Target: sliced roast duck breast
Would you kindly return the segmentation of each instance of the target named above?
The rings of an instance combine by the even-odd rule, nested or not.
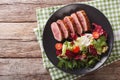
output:
[[[54,21],[51,25],[51,29],[54,37],[57,41],[62,41],[63,39],[67,39],[71,34],[74,35],[76,34],[81,35],[82,33],[90,30],[90,22],[87,16],[87,15],[84,10],[79,10],[81,11],[78,11],[74,13],[73,12],[70,16],[66,16],[62,19],[64,20],[60,20],[60,19],[55,22]]]

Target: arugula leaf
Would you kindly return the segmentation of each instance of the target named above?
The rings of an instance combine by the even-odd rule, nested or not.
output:
[[[87,60],[85,59],[84,58],[81,62],[81,67],[85,67],[87,63]]]
[[[57,59],[58,57],[59,61],[59,62],[57,66],[61,68],[64,66],[65,61],[62,57],[61,59],[58,55]]]
[[[100,61],[100,56],[89,56],[89,60],[87,64],[86,63],[86,68],[90,67],[94,67],[97,62]]]
[[[57,66],[61,68],[64,67],[67,69],[82,68],[85,67],[86,61],[87,60],[78,61],[80,60],[71,60],[65,59],[58,57],[59,61],[58,65]]]
[[[76,68],[78,64],[77,64],[76,60],[70,60],[58,57],[59,61],[58,65],[57,66],[61,68],[64,67],[67,69],[69,68],[70,69]]]
[[[73,60],[73,68],[77,67],[77,63],[76,60]]]
[[[95,60],[91,59],[88,63],[88,67],[93,67],[95,64]]]
[[[72,69],[73,69],[73,65],[72,62],[69,62],[67,63],[69,68]]]
[[[90,59],[95,57],[92,55],[88,55],[87,58]]]
[[[59,61],[58,65],[56,65],[60,68],[62,68],[64,64],[64,62],[63,61]]]

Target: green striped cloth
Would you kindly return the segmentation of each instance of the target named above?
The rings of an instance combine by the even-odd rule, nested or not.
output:
[[[113,62],[114,62],[120,59],[120,50],[119,52],[120,48],[120,0],[96,0],[96,1],[80,2],[81,3],[87,4],[93,6],[98,9],[107,17],[110,22],[111,23],[114,34],[114,37],[115,39],[112,52],[109,58],[102,67],[112,63]],[[42,36],[43,30],[45,26],[46,22],[52,13],[56,12],[55,11],[65,5],[58,5],[60,6],[56,6],[45,8],[41,8],[36,10],[37,16],[38,27],[35,30],[34,28],[35,33],[37,36],[38,41],[40,45],[42,55],[43,63],[44,67],[48,70],[51,76],[52,80],[74,80],[81,77],[81,76],[85,76],[83,75],[78,75],[80,76],[74,75],[72,75],[68,73],[66,73],[56,68],[48,59],[44,51],[42,44]]]

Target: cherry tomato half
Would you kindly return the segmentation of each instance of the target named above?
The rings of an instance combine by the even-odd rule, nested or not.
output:
[[[62,43],[56,43],[55,46],[56,50],[61,50],[62,48]]]
[[[79,46],[75,46],[73,49],[74,54],[75,53],[78,53],[80,50]]]
[[[92,34],[95,39],[98,39],[100,35],[99,34],[98,32],[93,32]]]

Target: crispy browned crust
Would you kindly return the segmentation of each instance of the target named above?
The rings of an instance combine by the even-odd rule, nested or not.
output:
[[[68,31],[69,31],[69,27],[68,26],[64,21],[65,20],[62,20],[64,24]]]
[[[72,13],[71,15],[71,19],[72,18],[74,22],[74,26],[76,30],[76,34],[77,32],[80,36],[81,35],[83,31],[82,26],[80,22],[76,13]],[[80,28],[81,29],[79,33],[78,28]],[[74,16],[77,18],[75,21]],[[72,14],[74,14],[73,18],[72,15]],[[76,20],[79,21],[76,23]],[[79,27],[77,26],[78,24],[79,23]]]
[[[63,21],[64,20],[57,20],[57,23],[61,31],[63,36],[64,36],[65,39],[66,37],[63,30],[61,29],[64,28],[67,30],[68,33],[68,30]],[[60,25],[61,21],[63,23],[64,27]],[[67,37],[70,35],[67,33],[69,35]]]
[[[90,30],[90,22],[85,11],[83,10],[81,10],[81,12],[85,18],[86,20],[87,26],[87,30]]]
[[[68,37],[70,35],[70,31],[68,25],[63,21],[65,20],[62,20],[64,24],[68,31]]]
[[[70,15],[69,18],[73,26],[75,32],[77,32],[76,26],[74,21],[72,17]]]
[[[62,20],[66,28],[67,28],[69,33],[70,33],[70,30],[68,25],[67,24],[64,19]],[[64,16],[64,18],[65,18],[65,17]]]
[[[73,29],[75,33],[75,29],[73,19],[72,20],[71,16],[67,16],[65,17],[69,18],[70,21],[73,26]],[[63,22],[64,20],[64,24],[65,22],[68,28],[70,34],[71,32],[70,28],[66,22],[65,18],[64,16]]]

